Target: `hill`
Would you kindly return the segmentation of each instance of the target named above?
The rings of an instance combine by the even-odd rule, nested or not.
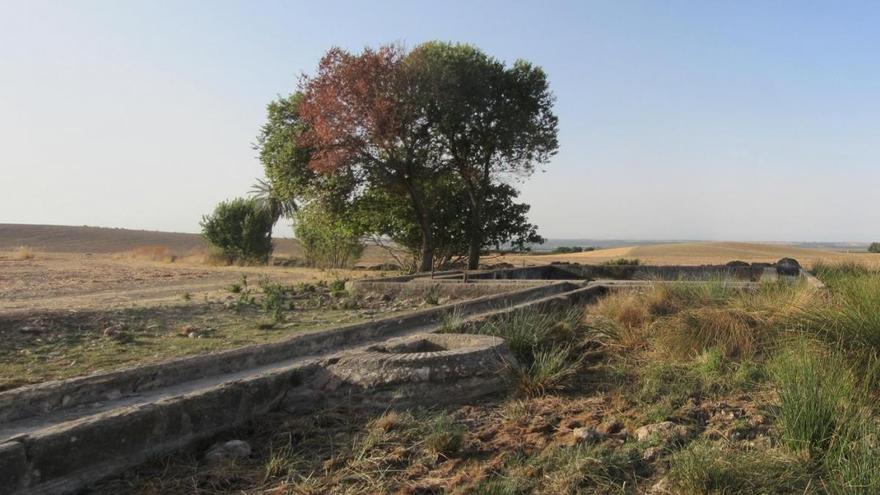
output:
[[[139,230],[83,226],[36,225],[22,224],[0,224],[0,251],[13,250],[20,246],[27,246],[37,251],[64,253],[117,253],[144,246],[163,246],[175,253],[182,254],[189,253],[205,249],[207,245],[199,234]],[[294,239],[275,239],[276,253],[280,255],[295,255],[298,251],[298,245]]]

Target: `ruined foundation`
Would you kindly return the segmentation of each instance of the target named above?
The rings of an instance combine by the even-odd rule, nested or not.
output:
[[[423,334],[392,340],[360,350],[332,357],[320,363],[321,369],[313,386],[322,394],[325,401],[345,399],[354,406],[384,409],[390,407],[432,406],[467,403],[488,395],[499,393],[505,389],[504,367],[515,362],[503,340],[492,336],[465,334]]]
[[[794,264],[740,264],[694,267],[602,266],[560,264],[486,271],[458,271],[349,282],[348,290],[384,293],[387,298],[402,294],[465,295],[475,298],[366,323],[298,334],[285,341],[190,357],[0,392],[0,495],[19,493],[69,493],[155,457],[186,448],[278,408],[308,410],[337,400],[368,408],[431,406],[475,401],[504,391],[503,366],[512,359],[503,340],[487,336],[439,333],[443,319],[455,314],[462,330],[517,311],[540,310],[589,302],[610,290],[628,290],[671,279],[693,284],[712,277],[728,277],[736,287],[752,291],[762,280],[803,279],[816,288],[824,287],[818,280]]]

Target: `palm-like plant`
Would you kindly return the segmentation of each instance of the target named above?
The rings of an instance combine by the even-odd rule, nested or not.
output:
[[[281,197],[271,183],[264,179],[257,179],[256,183],[252,186],[250,193],[260,206],[269,212],[273,220],[273,224],[277,222],[282,216],[290,218],[295,214],[298,209],[295,199]]]

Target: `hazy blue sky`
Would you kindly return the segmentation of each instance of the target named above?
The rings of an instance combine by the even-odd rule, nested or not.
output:
[[[548,237],[744,240],[879,240],[880,229],[880,2],[608,1],[604,2],[422,1],[299,2],[69,1],[48,2],[0,0],[0,222],[92,225],[197,232],[200,216],[220,200],[243,194],[262,172],[251,145],[264,118],[265,104],[279,94],[290,93],[300,72],[312,72],[324,50],[334,45],[354,50],[396,40],[410,46],[432,39],[470,42],[505,61],[524,58],[545,67],[557,98],[561,150],[549,166],[522,186],[522,198],[532,205],[532,219]]]

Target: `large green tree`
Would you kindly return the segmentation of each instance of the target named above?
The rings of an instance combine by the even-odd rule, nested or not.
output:
[[[543,70],[525,61],[518,60],[510,67],[470,45],[438,42],[428,42],[417,47],[409,54],[410,62],[424,77],[424,87],[432,97],[425,100],[429,106],[426,113],[443,160],[457,175],[465,189],[469,216],[468,239],[468,268],[474,269],[478,267],[481,250],[493,233],[485,228],[489,221],[491,198],[499,183],[515,177],[524,177],[533,173],[536,165],[546,163],[558,150],[557,132],[558,120],[553,111],[554,98]]]
[[[477,267],[482,249],[508,243],[520,246],[542,240],[526,217],[528,206],[516,202],[517,190],[507,184],[513,179],[529,175],[536,164],[545,162],[556,150],[556,118],[551,111],[553,99],[542,71],[522,61],[509,68],[470,46],[429,42],[408,53],[394,45],[354,54],[333,48],[322,60],[315,76],[304,78],[297,93],[269,104],[268,117],[256,144],[270,185],[260,191],[273,213],[293,212],[307,203],[319,204],[324,211],[354,224],[361,233],[389,238],[411,251],[421,272],[466,256],[469,267]]]

